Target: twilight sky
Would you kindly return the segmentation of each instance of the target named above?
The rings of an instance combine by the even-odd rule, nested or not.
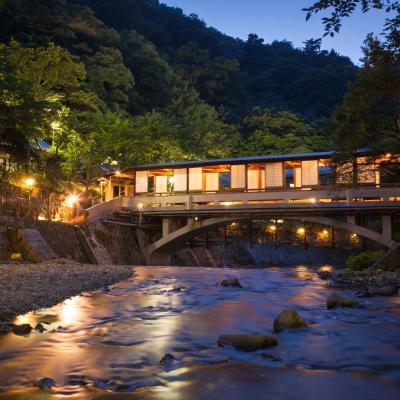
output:
[[[306,23],[305,14],[301,9],[315,3],[311,0],[160,0],[165,4],[181,8],[185,14],[195,13],[209,25],[231,36],[246,39],[249,33],[255,33],[267,42],[286,39],[292,42],[297,47],[302,47],[304,40],[321,37],[324,32],[320,17],[314,16]],[[333,38],[324,37],[322,47],[329,50],[333,48],[341,54],[349,56],[357,64],[362,54],[361,45],[368,32],[381,33],[386,15],[383,11],[373,10],[365,14],[358,12],[343,22],[343,26],[341,32]]]

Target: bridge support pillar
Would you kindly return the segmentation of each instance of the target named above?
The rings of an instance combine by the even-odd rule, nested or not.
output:
[[[165,237],[172,232],[172,222],[171,218],[169,218],[165,217],[167,218],[162,218],[162,236]]]
[[[383,215],[382,218],[382,232],[384,239],[388,242],[390,242],[392,239],[392,220],[391,215]]]
[[[168,235],[176,230],[180,228],[179,224],[177,220],[170,217],[166,217],[162,218],[162,236],[164,237]]]

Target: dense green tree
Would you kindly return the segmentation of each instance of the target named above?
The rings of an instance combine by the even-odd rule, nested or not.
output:
[[[327,128],[334,138],[337,149],[346,157],[356,150],[361,149],[370,149],[375,152],[394,153],[399,153],[400,149],[400,52],[393,52],[390,43],[384,43],[370,35],[365,42],[364,51],[363,67],[358,74],[357,79],[350,88],[343,103],[336,111],[330,120]]]
[[[19,43],[12,41],[9,46],[0,45],[0,135],[2,150],[10,161],[8,167],[14,165],[13,160],[18,161],[18,164],[29,164],[29,162],[38,161],[38,157],[42,154],[40,140],[45,139],[54,140],[51,131],[52,122],[58,117],[58,112],[63,101],[78,87],[85,76],[84,67],[75,60],[66,50],[51,44],[47,47],[29,48],[22,47]]]
[[[299,117],[289,112],[275,112],[270,109],[255,108],[243,121],[241,125],[241,130],[244,137],[244,150],[241,152],[246,155],[284,154],[291,153],[302,153],[323,150],[327,150],[329,143],[323,137],[317,128],[312,126]]]
[[[340,157],[346,159],[352,156],[354,151],[361,149],[368,149],[378,153],[384,152],[395,153],[400,152],[400,7],[400,2],[393,0],[328,0],[316,2],[310,7],[305,10],[309,19],[311,15],[328,10],[332,12],[329,16],[323,18],[326,34],[333,35],[340,31],[342,19],[350,16],[359,6],[363,12],[367,12],[372,8],[382,10],[388,14],[385,31],[379,40],[370,33],[365,42],[363,49],[364,55],[362,69],[358,72],[356,81],[351,85],[342,105],[337,108],[330,120],[327,129],[333,138]]]
[[[135,90],[136,96],[132,96],[130,100],[130,108],[135,114],[147,111],[156,108],[156,109],[166,107],[170,102],[174,85],[177,78],[172,68],[151,42],[146,40],[143,36],[132,30],[123,34],[122,38],[124,61],[125,65],[131,70],[135,79]]]
[[[155,45],[158,53],[163,55],[173,69],[175,65],[183,78],[200,93],[202,99],[223,112],[224,117],[231,122],[237,122],[255,106],[269,107],[296,112],[313,121],[325,118],[342,99],[347,87],[347,82],[355,77],[356,68],[349,59],[327,51],[313,52],[294,48],[292,44],[286,41],[267,44],[255,34],[251,34],[247,42],[231,38],[209,27],[195,15],[185,16],[180,9],[169,7],[156,0],[69,0],[74,3],[88,5],[94,10],[96,16],[116,31],[134,30]],[[135,67],[129,62],[129,67],[135,75]],[[153,107],[149,104],[148,109],[155,108],[160,104],[155,103]],[[128,59],[128,51],[124,51],[124,59]]]
[[[134,84],[134,78],[130,70],[124,64],[121,52],[117,49],[113,48],[101,48],[93,57],[89,57],[86,61],[88,76],[88,86],[102,99],[103,99],[110,108],[115,111],[126,110],[129,102],[129,96],[132,92]]]

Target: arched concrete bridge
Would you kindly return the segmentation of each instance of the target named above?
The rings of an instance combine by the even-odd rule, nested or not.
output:
[[[227,217],[223,218],[208,218],[196,221],[194,218],[189,218],[186,225],[173,231],[168,230],[171,225],[169,218],[164,218],[163,223],[163,237],[150,245],[143,247],[143,251],[148,265],[166,264],[170,261],[169,254],[191,239],[210,229],[229,224],[236,221],[244,220],[248,220],[248,217],[231,218]],[[304,217],[288,217],[285,219],[296,220],[300,220],[304,222],[310,222],[332,227],[346,231],[371,240],[389,249],[394,248],[398,243],[391,238],[391,225],[390,220],[387,216],[383,217],[383,232],[379,233],[356,224],[354,218],[348,218],[347,222],[335,218],[306,216]]]
[[[162,264],[168,261],[168,254],[179,246],[208,229],[227,224],[233,221],[256,219],[295,219],[330,226],[353,233],[376,242],[389,249],[397,245],[392,236],[392,215],[400,213],[400,187],[378,187],[317,189],[309,190],[288,190],[265,192],[190,194],[185,195],[120,197],[93,207],[87,210],[88,221],[101,220],[112,214],[122,211],[136,217],[139,220],[157,218],[163,221],[162,237],[149,245],[142,234],[141,243],[148,264]],[[381,216],[382,220],[382,234],[356,224],[356,216],[365,216],[367,215]],[[188,222],[183,226],[175,222],[183,219]]]

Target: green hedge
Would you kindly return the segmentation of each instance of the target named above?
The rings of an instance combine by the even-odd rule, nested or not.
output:
[[[366,251],[361,253],[357,255],[348,257],[346,264],[346,269],[349,271],[360,271],[370,267],[381,257],[386,253],[382,250],[377,251]]]

